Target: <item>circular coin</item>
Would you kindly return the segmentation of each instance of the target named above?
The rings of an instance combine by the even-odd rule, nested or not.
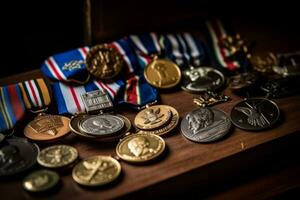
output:
[[[147,108],[139,112],[136,116],[134,120],[134,123],[137,128],[145,130],[152,130],[163,126],[169,122],[172,116],[172,111],[170,110],[170,106],[160,105],[155,105],[153,106],[147,107]]]
[[[278,120],[280,115],[280,112],[278,107],[276,103],[270,100],[266,99],[255,98],[251,98],[242,101],[236,104],[231,111],[230,117],[233,124],[238,127],[242,129],[256,131],[262,130],[268,128],[269,128],[275,124]]]
[[[94,157],[90,157],[83,160],[79,163],[73,168],[72,176],[74,180],[78,183],[82,185],[89,186],[98,186],[102,185],[107,184],[115,180],[120,174],[121,170],[121,166],[118,161],[111,157],[107,156],[92,156]]]
[[[86,60],[86,66],[88,71],[94,76],[101,79],[110,79],[118,75],[123,67],[124,63],[122,56],[117,50],[105,44],[101,44],[103,45],[97,45],[91,48],[87,55]]]
[[[229,82],[229,88],[233,90],[238,90],[246,88],[250,86],[251,86],[256,83],[258,79],[256,75],[252,73],[243,73],[230,77]]]
[[[51,189],[57,185],[59,181],[59,176],[56,172],[48,170],[40,170],[33,172],[30,174],[24,179],[22,184],[24,189],[30,192],[42,192]]]
[[[32,140],[39,141],[48,141],[57,139],[62,137],[69,133],[70,131],[69,125],[70,119],[64,116],[56,115],[55,115],[42,114],[38,116],[25,127],[24,131],[24,135],[28,138]]]
[[[79,125],[79,129],[83,132],[90,135],[101,136],[107,136],[118,133],[124,126],[124,121],[120,118],[116,116],[108,114],[102,114],[100,115],[89,115],[81,120]]]
[[[73,147],[68,145],[53,145],[42,150],[39,154],[37,158],[38,163],[42,166],[50,168],[58,168],[62,167],[67,166],[72,163],[78,158],[78,154],[77,150]]]
[[[225,81],[225,78],[223,74],[219,71],[213,68],[209,67],[202,67],[204,66],[198,67],[191,67],[183,71],[182,86],[181,86],[183,90],[185,90],[189,92],[195,93],[207,91],[214,91],[220,88],[224,85]]]
[[[180,82],[181,78],[181,72],[178,66],[173,62],[169,60],[163,59],[155,59],[145,68],[144,72],[144,76],[148,83],[155,87],[160,88],[170,88],[175,86]]]
[[[161,155],[165,148],[165,143],[163,139],[159,136],[152,134],[144,133],[135,134],[131,135],[130,135],[121,140],[118,144],[116,148],[116,152],[118,156],[119,157],[124,160],[130,162],[145,162],[153,159]]]
[[[36,162],[36,159],[39,152],[39,150],[38,146],[30,142],[25,139],[17,138],[13,138],[9,139],[6,139],[6,141],[5,145],[1,146],[0,149],[0,177],[3,176],[7,176],[14,175],[27,170],[33,166]]]
[[[148,131],[142,130],[138,132],[140,133],[149,133],[159,135],[164,135],[172,131],[177,125],[179,121],[179,115],[176,109],[172,108],[174,107],[163,105],[166,107],[172,112],[172,116],[170,121],[165,125],[162,127],[157,128],[159,129],[151,130],[146,130]]]
[[[214,108],[199,108],[192,111],[187,114],[184,118],[181,123],[181,131],[184,136],[188,139],[195,142],[212,142],[217,140],[225,136],[229,131],[231,126],[231,122],[229,118],[226,113],[218,109]]]

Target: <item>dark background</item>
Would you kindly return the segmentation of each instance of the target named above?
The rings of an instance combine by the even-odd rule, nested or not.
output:
[[[107,0],[91,0],[93,7],[92,12],[93,28],[92,43],[101,42],[115,38],[127,33],[138,32],[156,31],[156,28],[172,31],[171,26],[180,27],[191,24],[194,18],[194,25],[198,23],[199,18],[209,16],[219,16],[232,19],[238,21],[237,25],[249,24],[249,31],[255,32],[254,27],[258,27],[260,31],[265,29],[265,32],[260,32],[258,36],[274,37],[274,42],[277,46],[281,46],[279,38],[284,38],[285,42],[283,46],[290,46],[293,50],[300,46],[299,39],[299,7],[290,1],[273,2],[263,1],[223,1],[177,0],[169,1],[159,0],[145,1],[131,0],[127,1]],[[66,51],[84,45],[84,4],[85,0],[65,1],[51,0],[45,1],[28,1],[12,2],[1,5],[1,12],[0,17],[1,27],[0,42],[1,46],[0,67],[1,70],[0,77],[4,77],[33,69],[39,68],[44,59],[53,54]],[[247,26],[242,29],[247,30]]]

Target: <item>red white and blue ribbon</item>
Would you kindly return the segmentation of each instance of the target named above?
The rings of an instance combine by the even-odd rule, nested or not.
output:
[[[6,86],[0,87],[0,132],[4,132],[12,129],[19,120],[23,117],[25,112],[25,108],[24,104],[22,100],[22,95],[20,89],[17,84],[14,84]]]
[[[86,70],[85,59],[87,54],[89,50],[89,47],[83,47],[81,48],[75,49],[70,51],[54,55],[46,59],[42,65],[41,69],[44,74],[48,77],[54,80],[61,81],[69,82],[84,83],[88,81],[89,75],[88,71]]]
[[[163,36],[163,43],[165,54],[166,58],[167,57],[176,63],[180,66],[187,66],[191,65],[195,66],[199,66],[203,63],[205,56],[204,46],[202,42],[190,33],[181,33],[177,34],[167,34]]]

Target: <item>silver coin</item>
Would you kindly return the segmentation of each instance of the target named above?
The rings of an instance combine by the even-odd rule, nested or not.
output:
[[[82,120],[79,126],[80,130],[87,134],[99,136],[101,136],[113,134],[118,132],[122,129],[124,125],[124,121],[119,117],[108,114],[105,114],[101,115],[92,115],[87,117]]]
[[[184,118],[181,123],[181,131],[184,136],[188,139],[195,142],[212,142],[217,140],[221,138],[226,135],[229,131],[231,126],[231,122],[227,114],[220,110],[215,108],[199,108],[192,111],[187,114]]]
[[[225,82],[225,78],[223,74],[219,71],[213,68],[209,67],[192,67],[192,66],[183,71],[182,84],[181,86],[183,90],[185,90],[189,92],[196,93],[206,91],[213,91],[218,89],[223,86]]]

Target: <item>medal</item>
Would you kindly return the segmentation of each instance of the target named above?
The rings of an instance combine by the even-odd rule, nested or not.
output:
[[[163,139],[159,136],[153,134],[145,133],[138,133],[136,134],[130,135],[122,139],[118,144],[116,148],[116,152],[119,158],[120,157],[124,161],[136,163],[145,162],[152,160],[156,158],[163,153],[163,152],[165,148],[165,143]]]
[[[30,142],[25,139],[19,138],[9,138],[11,139],[7,139],[1,143],[0,152],[0,177],[13,175],[18,174],[27,170],[33,167],[36,162],[36,159],[38,155],[39,151],[39,150],[38,146],[33,143]],[[6,143],[2,144],[4,142]]]
[[[237,91],[245,89],[250,87],[254,85],[258,81],[258,77],[255,74],[248,72],[244,73],[243,73],[230,77],[229,80],[229,88],[232,90]]]
[[[67,145],[53,145],[42,150],[39,154],[37,158],[38,163],[42,166],[44,167],[51,168],[60,168],[65,167],[75,162],[75,161],[78,157],[78,153],[76,149],[74,147]]]
[[[278,120],[280,115],[280,112],[278,107],[275,102],[272,101],[267,99],[251,98],[250,99],[246,99],[236,104],[233,108],[230,115],[231,120],[233,124],[239,128],[252,131],[258,131],[272,127]]]
[[[58,184],[60,179],[58,174],[56,172],[48,170],[39,170],[33,172],[27,176],[25,178],[22,183],[24,189],[30,192],[43,192],[49,190],[53,188]]]
[[[84,159],[80,162],[73,168],[72,175],[74,181],[81,185],[88,186],[98,186],[107,184],[115,180],[120,175],[121,171],[121,166],[118,161],[111,157],[107,156],[95,156]]]

